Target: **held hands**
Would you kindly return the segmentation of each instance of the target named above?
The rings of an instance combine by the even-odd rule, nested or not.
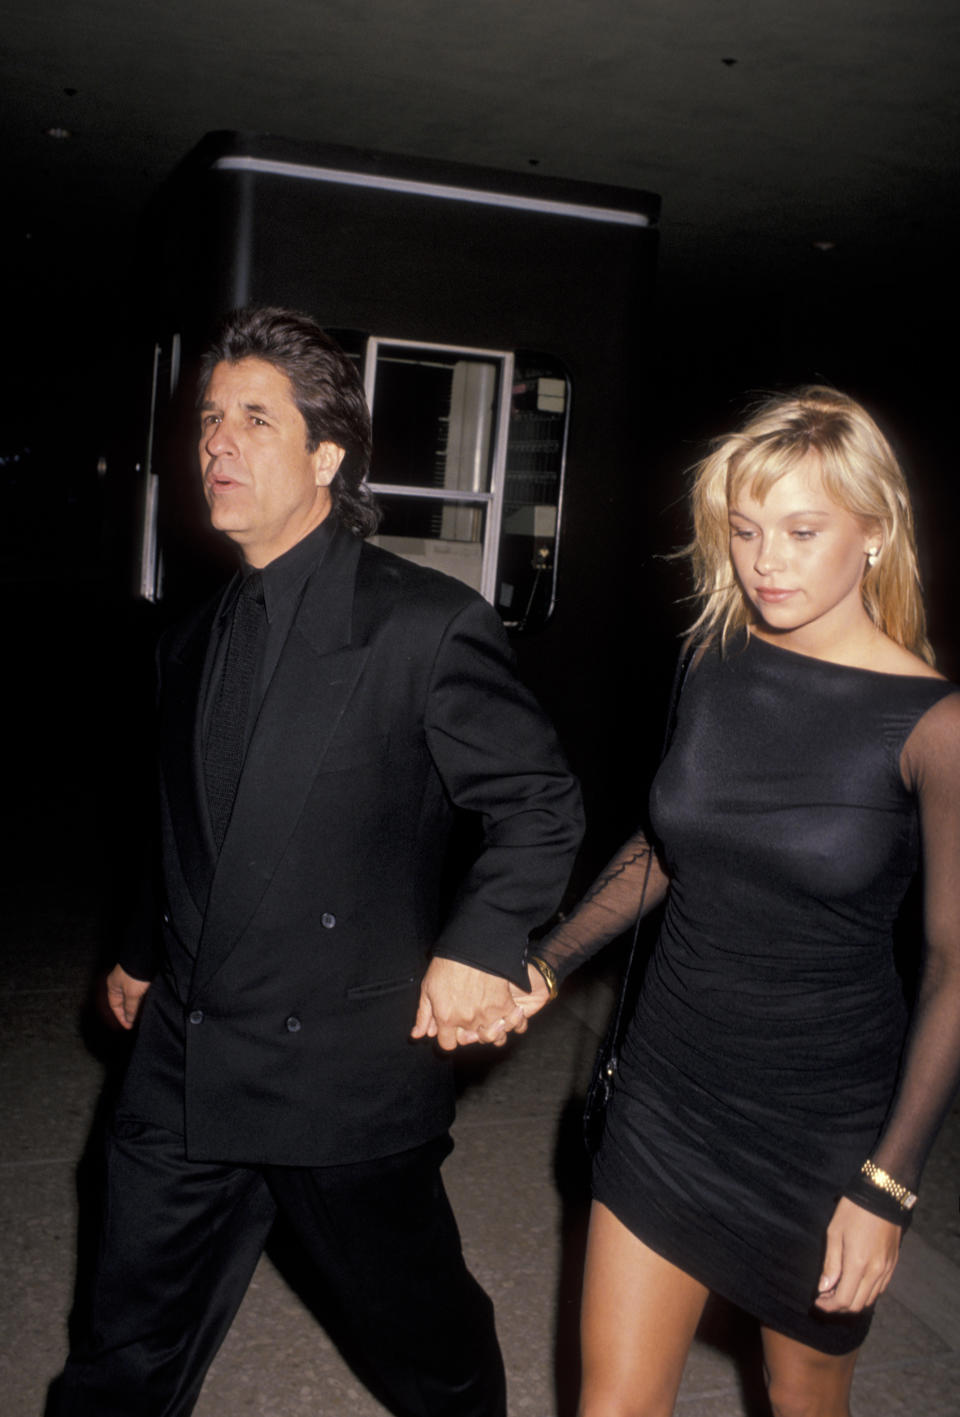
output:
[[[529,985],[529,992],[524,992],[510,982],[509,987],[514,1003],[523,1013],[525,1020],[528,1020],[538,1013],[552,998],[545,980],[540,971],[529,963],[527,969]]]
[[[873,1304],[889,1283],[896,1265],[903,1232],[899,1226],[871,1213],[847,1198],[841,1198],[828,1228],[823,1269],[818,1285],[817,1308],[830,1313],[854,1313]]]
[[[529,967],[532,992],[528,994],[503,978],[455,961],[438,957],[432,960],[422,983],[416,1020],[410,1036],[416,1038],[434,1037],[445,1052],[471,1043],[482,1042],[504,1046],[509,1032],[525,1033],[528,1019],[538,1012],[550,995],[537,971]]]
[[[123,1028],[128,1030],[133,1027],[143,1000],[150,986],[150,982],[136,979],[127,973],[120,964],[116,964],[106,977],[106,999],[110,1012]]]

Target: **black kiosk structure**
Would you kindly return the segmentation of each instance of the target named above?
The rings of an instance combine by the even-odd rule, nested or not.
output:
[[[292,306],[312,314],[360,364],[373,416],[374,448],[371,482],[384,512],[377,543],[471,584],[497,608],[513,637],[521,669],[561,730],[590,798],[616,799],[624,745],[637,730],[636,668],[643,609],[645,383],[659,198],[641,191],[238,133],[215,133],[202,140],[161,189],[145,224],[147,315],[152,370],[149,433],[141,467],[143,506],[136,593],[144,600],[176,604],[200,594],[215,552],[198,544],[204,522],[195,467],[194,362],[215,322],[230,308],[251,304]]]

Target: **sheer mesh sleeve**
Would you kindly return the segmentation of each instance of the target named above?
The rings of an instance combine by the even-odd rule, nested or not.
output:
[[[568,917],[532,947],[531,952],[551,966],[559,982],[604,946],[631,927],[641,913],[645,914],[663,900],[667,892],[668,878],[642,830],[629,838],[600,874]]]
[[[941,700],[923,716],[908,738],[900,761],[905,782],[918,796],[923,858],[924,950],[918,994],[905,1049],[899,1083],[885,1128],[871,1158],[893,1177],[915,1191],[927,1156],[960,1082],[960,692]]]

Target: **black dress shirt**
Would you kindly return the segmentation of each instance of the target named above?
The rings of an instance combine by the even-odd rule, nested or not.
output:
[[[261,570],[263,584],[266,631],[262,641],[249,704],[245,741],[248,745],[267,690],[278,663],[308,578],[324,558],[332,535],[332,516],[328,515],[323,522],[300,541]],[[211,643],[201,695],[204,750],[207,743],[213,706],[224,670],[231,617],[243,580],[253,573],[253,568],[244,566],[228,583],[211,633]]]

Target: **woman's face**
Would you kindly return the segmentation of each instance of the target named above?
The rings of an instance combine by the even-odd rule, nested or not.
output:
[[[805,648],[815,649],[870,623],[859,590],[869,550],[880,548],[880,532],[833,501],[823,488],[818,455],[810,453],[797,467],[777,480],[760,503],[745,486],[730,502],[731,560],[744,593],[760,618],[758,630],[778,639],[790,638]]]

